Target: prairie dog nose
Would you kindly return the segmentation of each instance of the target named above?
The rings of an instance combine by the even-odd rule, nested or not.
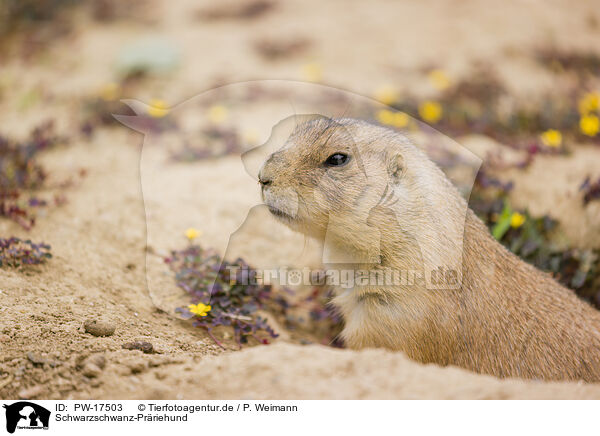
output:
[[[271,155],[265,162],[262,166],[259,172],[258,177],[258,181],[262,188],[264,188],[269,185],[273,184],[273,178],[275,170],[273,167],[273,155]]]
[[[261,174],[259,174],[258,182],[263,188],[271,184],[272,184],[272,180],[268,178],[266,178]]]

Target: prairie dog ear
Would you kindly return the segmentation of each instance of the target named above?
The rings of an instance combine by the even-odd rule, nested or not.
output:
[[[398,153],[394,153],[389,157],[388,166],[388,173],[393,183],[395,183],[399,181],[404,171],[404,159],[402,155]]]

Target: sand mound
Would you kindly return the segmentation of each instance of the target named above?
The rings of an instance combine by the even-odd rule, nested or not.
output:
[[[510,380],[501,381],[493,377],[473,374],[461,369],[418,364],[406,358],[403,354],[373,349],[358,351],[339,350],[320,346],[301,346],[281,343],[268,347],[257,347],[216,357],[206,358],[199,362],[189,362],[154,370],[136,377],[135,383],[121,384],[119,380],[106,379],[103,390],[96,394],[101,398],[105,395],[122,398],[240,399],[413,399],[417,398],[444,399],[515,399],[600,398],[600,386],[571,383],[545,383]]]

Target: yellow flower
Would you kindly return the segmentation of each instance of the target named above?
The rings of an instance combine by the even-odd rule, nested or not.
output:
[[[201,236],[202,233],[198,230],[194,228],[188,228],[185,233],[185,235],[190,241],[195,239]]]
[[[227,119],[228,115],[228,111],[226,107],[222,105],[214,105],[209,108],[208,113],[208,118],[212,123],[219,124],[223,122]]]
[[[119,85],[113,82],[111,82],[103,86],[100,90],[100,96],[103,100],[107,101],[111,101],[116,100],[119,94]]]
[[[393,114],[393,120],[392,124],[396,127],[402,128],[403,127],[407,126],[410,120],[410,118],[406,113],[402,112],[397,112]]]
[[[396,112],[389,110],[383,109],[376,112],[376,118],[381,124],[390,125],[400,128],[406,127],[410,121],[410,117],[406,113],[402,112]]]
[[[510,226],[514,228],[517,228],[522,226],[526,220],[525,216],[517,212],[513,212],[510,219]]]
[[[579,125],[582,133],[588,136],[593,137],[599,132],[600,128],[600,121],[597,115],[590,114],[581,117]]]
[[[147,110],[148,114],[152,117],[159,118],[163,117],[169,113],[168,105],[163,100],[157,99],[152,99]]]
[[[600,108],[600,92],[591,92],[584,95],[579,101],[578,107],[581,115],[585,115],[591,112],[596,111]]]
[[[392,111],[385,109],[381,109],[383,110],[379,110],[376,114],[376,118],[381,124],[390,125],[391,125],[393,121],[394,114]]]
[[[202,303],[199,303],[195,305],[191,303],[188,307],[191,313],[201,317],[207,316],[207,313],[211,311],[211,307],[210,305],[206,305]]]
[[[541,140],[543,144],[549,147],[559,147],[562,143],[562,135],[560,131],[554,129],[550,129],[543,132],[540,136]]]
[[[437,102],[433,101],[426,101],[419,106],[419,113],[422,118],[427,122],[431,123],[435,123],[439,121],[442,117],[443,111],[441,104]]]
[[[385,85],[380,87],[375,91],[374,95],[375,99],[384,104],[390,105],[398,100],[399,94],[397,89],[391,85]]]
[[[322,78],[322,70],[321,65],[315,62],[305,64],[302,68],[302,75],[305,80],[312,82],[319,82]]]
[[[428,79],[434,88],[440,91],[447,89],[450,85],[450,80],[446,74],[443,70],[436,69],[431,71],[428,75]]]

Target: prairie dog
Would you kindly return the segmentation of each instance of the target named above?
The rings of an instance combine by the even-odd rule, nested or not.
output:
[[[259,172],[263,200],[273,214],[292,229],[324,241],[329,257],[342,265],[369,271],[388,269],[426,273],[437,265],[457,267],[458,286],[432,290],[424,280],[391,285],[369,282],[347,289],[339,288],[333,302],[341,310],[345,325],[341,337],[350,348],[381,347],[401,351],[419,362],[454,365],[499,377],[518,377],[531,379],[600,381],[600,313],[545,273],[522,261],[499,244],[439,168],[400,133],[359,120],[319,118],[298,125],[281,149],[270,155]]]

